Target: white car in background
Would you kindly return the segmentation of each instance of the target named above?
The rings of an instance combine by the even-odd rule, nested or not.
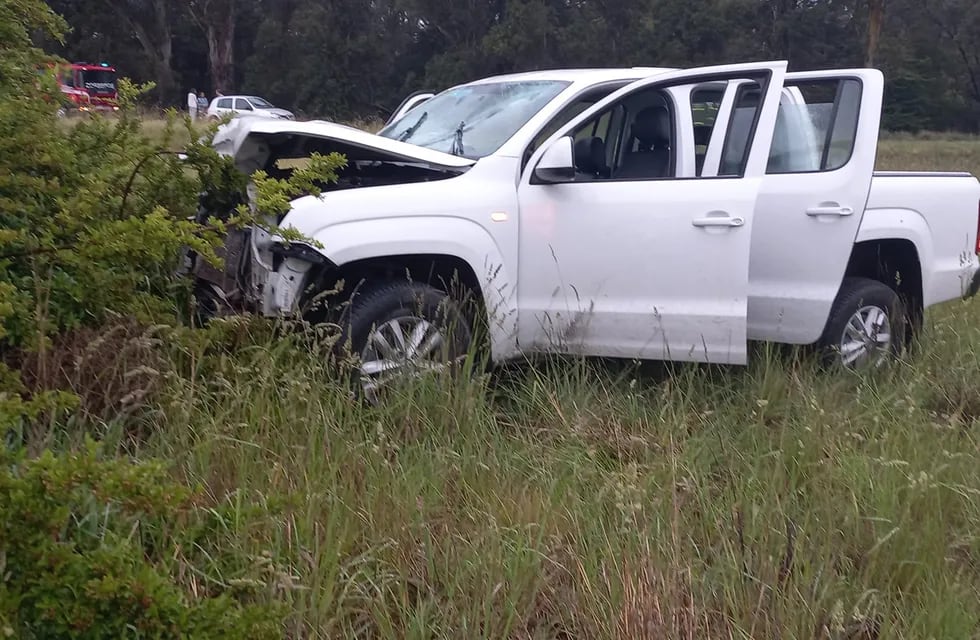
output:
[[[295,115],[290,111],[276,107],[268,101],[261,97],[249,95],[234,95],[230,96],[222,96],[214,98],[209,105],[207,113],[208,118],[216,120],[230,114],[237,116],[245,114],[278,119],[295,120]]]

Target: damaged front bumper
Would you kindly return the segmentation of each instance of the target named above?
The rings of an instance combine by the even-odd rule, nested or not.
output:
[[[293,313],[297,311],[304,290],[310,282],[310,276],[315,267],[319,270],[336,268],[334,264],[315,248],[305,243],[299,242],[277,241],[268,248],[274,257],[274,270],[268,273],[262,301],[262,310],[264,315],[271,316]]]

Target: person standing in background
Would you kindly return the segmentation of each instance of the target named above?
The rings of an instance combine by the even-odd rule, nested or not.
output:
[[[197,92],[192,88],[187,95],[187,105],[191,120],[194,121],[197,117],[198,105],[198,101]]]
[[[205,117],[208,109],[209,103],[203,91],[199,91],[197,100],[198,108],[198,112],[201,118]]]

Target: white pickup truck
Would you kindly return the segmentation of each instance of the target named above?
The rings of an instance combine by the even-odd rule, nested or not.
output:
[[[281,176],[313,152],[345,154],[350,164],[322,195],[297,197],[279,226],[294,228],[316,243],[286,242],[257,228],[230,235],[224,273],[188,260],[206,309],[250,310],[269,316],[306,310],[318,294],[345,285],[332,298],[344,312],[319,311],[310,317],[339,323],[360,362],[360,382],[369,395],[408,372],[437,369],[461,356],[479,336],[494,362],[546,352],[595,356],[745,364],[750,340],[816,346],[827,358],[849,366],[880,362],[905,348],[929,306],[978,293],[980,183],[968,173],[874,172],[884,82],[880,72],[863,68],[787,74],[785,62],[762,62],[681,70],[654,68],[553,70],[492,77],[449,89],[412,107],[377,134],[323,121],[299,122],[240,118],[220,129],[213,144],[247,174],[259,169]]]

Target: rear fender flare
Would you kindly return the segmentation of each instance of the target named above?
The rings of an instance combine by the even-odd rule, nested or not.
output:
[[[934,251],[931,232],[927,222],[919,212],[909,209],[891,208],[887,209],[869,209],[864,213],[855,243],[883,240],[907,240],[915,246],[922,269],[922,279],[923,297],[928,298],[930,272],[926,272],[926,265],[933,265]]]

